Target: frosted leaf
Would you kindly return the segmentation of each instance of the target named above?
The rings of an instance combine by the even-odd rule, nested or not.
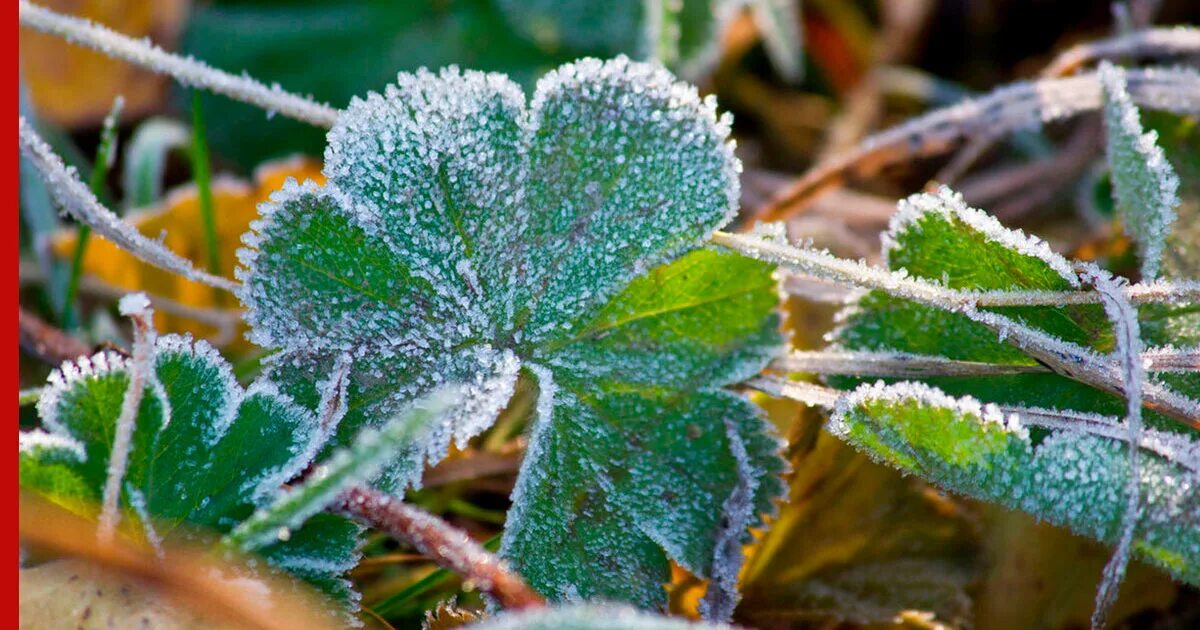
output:
[[[920,194],[902,201],[883,238],[884,252],[889,268],[961,291],[1071,291],[1081,287],[1070,261],[1052,251],[1045,241],[1005,227],[982,211],[968,207],[959,195],[943,187],[936,195]],[[831,336],[837,349],[850,351],[897,352],[943,357],[956,360],[1018,366],[1038,366],[1031,358],[964,313],[927,306],[876,290],[868,293],[838,315],[839,325]],[[1120,400],[1054,373],[1019,373],[1015,374],[921,379],[954,394],[970,394],[987,401],[1014,405],[1065,408],[1113,414],[1124,408]],[[993,310],[1018,323],[1056,338],[1095,351],[1109,351],[1114,345],[1113,329],[1100,304],[1078,304],[1058,306],[1021,306],[979,310],[983,315]],[[834,384],[847,385],[847,379],[833,378]]]
[[[153,367],[136,414],[120,496],[121,505],[166,542],[188,540],[201,530],[227,531],[258,506],[270,501],[283,483],[303,471],[317,453],[324,437],[312,412],[298,406],[271,384],[262,381],[245,390],[236,382],[229,366],[208,343],[168,334],[154,342]],[[38,404],[38,413],[48,432],[22,435],[20,485],[87,516],[94,516],[105,484],[112,437],[130,379],[129,361],[113,353],[103,353],[65,364],[51,376]],[[330,552],[313,549],[314,561],[339,563],[338,549],[355,546],[356,530],[337,530],[350,541],[330,537]],[[300,575],[317,583],[335,582],[342,570]]]
[[[557,630],[561,628],[580,630],[729,630],[731,625],[691,622],[685,619],[657,616],[638,611],[629,607],[610,604],[583,604],[533,609],[503,613],[467,627],[478,630]]]
[[[741,543],[748,539],[746,528],[759,525],[759,515],[772,511],[771,499],[780,493],[782,462],[774,455],[780,444],[768,434],[754,407],[742,399],[721,391],[700,391],[689,395],[598,391],[566,374],[559,374],[551,410],[540,404],[502,542],[501,552],[539,592],[554,600],[603,599],[626,601],[645,608],[660,608],[666,603],[661,584],[669,579],[668,557],[701,576],[713,575],[715,548],[722,536],[725,506],[732,495],[745,492],[743,472],[760,484],[743,514],[750,517],[733,536]],[[739,462],[725,427],[731,425],[749,457]]]
[[[1098,74],[1103,90],[1107,156],[1112,175],[1114,200],[1124,228],[1141,249],[1141,271],[1144,279],[1151,280],[1157,277],[1162,263],[1163,249],[1176,218],[1176,209],[1180,203],[1178,178],[1157,142],[1157,133],[1144,131],[1138,109],[1134,104],[1127,89],[1125,70],[1106,61],[1100,64]]]
[[[830,431],[882,462],[933,481],[945,489],[1022,510],[1086,536],[1112,544],[1121,536],[1130,470],[1126,441],[1068,429],[1058,430],[1035,443],[1019,417],[969,398],[953,398],[923,384],[907,383],[886,386],[880,383],[862,386],[839,401],[829,424]],[[1143,449],[1139,474],[1141,512],[1133,545],[1134,554],[1193,584],[1200,584],[1200,494],[1196,490],[1200,474],[1157,452]],[[1195,441],[1181,436],[1175,440]]]
[[[717,389],[757,373],[782,345],[772,267],[731,253],[697,247],[736,211],[738,162],[728,141],[729,120],[660,65],[585,59],[544,76],[528,109],[518,89],[501,75],[456,70],[399,75],[396,85],[352,103],[329,136],[325,185],[288,183],[263,210],[239,257],[252,341],[275,349],[268,377],[304,408],[324,408],[331,376],[349,366],[345,411],[329,447],[347,446],[441,384],[462,383],[464,402],[415,442],[397,448],[374,485],[395,494],[418,482],[421,467],[487,428],[509,401],[523,366],[540,382],[539,409],[505,537],[507,548],[533,544],[545,563],[529,563],[516,550],[513,557],[535,588],[557,599],[603,595],[657,608],[665,603],[659,579],[670,558],[706,577],[712,573],[718,540],[741,542],[780,491],[778,442],[750,405]],[[590,521],[594,546],[552,545],[536,535],[545,512],[553,523]],[[721,528],[722,507],[749,482],[756,485],[752,500]],[[590,467],[625,461],[625,479],[599,481]],[[601,518],[573,498],[586,494],[613,511]],[[682,462],[703,484],[681,487],[673,478]],[[741,462],[732,451],[725,423],[733,425],[747,457]],[[654,434],[657,443],[630,447],[623,435]],[[559,458],[573,459],[568,478],[557,472]],[[674,494],[666,504],[659,497],[664,487]],[[595,439],[609,452],[592,454]],[[609,568],[612,552],[625,564]],[[737,561],[722,553],[723,568]]]
[[[728,141],[730,119],[717,118],[714,99],[700,100],[695,88],[675,81],[662,67],[619,59],[607,62],[585,59],[562,67],[540,79],[531,107],[533,132],[528,207],[529,232],[518,248],[518,264],[529,269],[520,285],[532,287],[526,336],[531,340],[553,338],[563,324],[600,305],[635,277],[695,246],[736,214],[739,164]]]

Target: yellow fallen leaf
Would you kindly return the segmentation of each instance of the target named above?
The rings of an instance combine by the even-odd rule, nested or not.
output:
[[[255,171],[253,184],[227,177],[217,177],[213,183],[213,202],[219,253],[219,274],[232,279],[241,236],[258,215],[257,205],[262,202],[289,177],[301,181],[308,179],[323,183],[319,162],[305,158],[293,158],[263,164]],[[237,307],[236,299],[221,291],[162,270],[143,262],[100,237],[93,236],[88,243],[83,262],[83,274],[130,291],[143,291],[170,299],[189,307],[205,309]],[[160,205],[132,213],[124,218],[150,238],[162,238],[165,246],[204,269],[207,265],[206,247],[196,187],[190,185],[172,191]],[[198,337],[210,338],[220,331],[214,326],[197,322],[189,317],[156,309],[155,324],[161,331],[190,333]],[[73,256],[78,238],[76,230],[72,229],[59,234],[53,241],[52,248],[56,255],[68,259]],[[235,343],[247,347],[239,328]]]
[[[168,83],[166,78],[69,43],[64,39],[22,28],[19,34],[19,64],[22,77],[28,87],[37,112],[49,121],[68,127],[96,125],[106,116],[116,95],[124,95],[126,115],[135,116],[157,109],[163,101]],[[158,44],[170,47],[178,37],[190,6],[190,0],[156,0],[152,3],[141,0],[39,0],[39,4],[63,13],[92,19],[119,32],[136,37],[148,36]]]

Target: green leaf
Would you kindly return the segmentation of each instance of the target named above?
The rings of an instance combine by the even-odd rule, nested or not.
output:
[[[1141,252],[1141,274],[1147,281],[1156,278],[1162,265],[1163,247],[1176,219],[1176,208],[1179,204],[1179,179],[1157,143],[1157,133],[1144,131],[1139,111],[1132,101],[1127,90],[1124,69],[1103,61],[1098,70],[1104,98],[1104,118],[1107,143],[1107,156],[1112,178],[1115,207],[1126,230],[1138,245]]]
[[[935,195],[918,194],[902,202],[884,238],[887,267],[962,290],[1071,290],[1079,283],[1069,263],[1037,238],[1007,228],[981,211],[967,207],[960,196],[944,188]],[[896,351],[999,364],[1032,365],[1035,361],[998,338],[995,332],[958,313],[918,304],[874,290],[844,312],[841,325],[834,333],[836,346],[851,350]],[[1119,399],[1051,372],[974,378],[955,377],[922,379],[953,395],[972,395],[993,403],[1071,409],[1116,414],[1124,408]],[[993,310],[1066,341],[1104,352],[1113,350],[1112,329],[1100,305],[1006,307]],[[832,379],[841,387],[857,381]]]
[[[646,614],[627,607],[610,604],[578,604],[565,606],[535,609],[501,614],[467,627],[478,630],[556,630],[562,628],[581,630],[718,630],[731,628],[725,624],[695,623],[687,620]]]
[[[185,337],[167,336],[158,338],[154,368],[137,416],[121,500],[128,515],[135,515],[147,538],[154,544],[176,540],[207,540],[207,531],[226,532],[257,508],[271,501],[281,485],[307,467],[326,437],[315,416],[263,381],[245,390],[234,380],[229,367],[209,345]],[[21,435],[21,485],[82,514],[93,516],[104,486],[115,427],[129,379],[126,359],[114,353],[102,353],[65,365],[51,377],[38,403],[38,414],[49,433],[35,432]],[[297,543],[280,542],[267,557],[281,560],[280,568],[309,567],[298,576],[320,583],[342,583],[341,590],[350,592],[341,574],[357,561],[358,526],[337,526],[325,519],[316,526],[327,544],[302,544],[314,535],[301,528],[295,536]]]
[[[1035,440],[1016,414],[1006,414],[971,398],[955,399],[924,385],[908,383],[896,385],[865,385],[841,399],[832,417],[829,430],[882,462],[930,480],[948,490],[1020,509],[1103,542],[1114,544],[1120,535],[1130,468],[1127,442],[1073,430],[1062,430]],[[1200,444],[1191,438],[1147,429],[1142,444],[1156,444],[1161,448],[1143,448],[1140,479],[1143,502],[1133,547],[1135,554],[1192,584],[1200,584],[1200,495],[1195,492],[1200,476],[1196,467]]]
[[[770,267],[734,254],[696,247],[736,212],[738,163],[728,142],[729,120],[659,66],[618,59],[606,62],[586,58],[543,77],[530,105],[507,77],[455,70],[400,75],[396,85],[351,104],[329,136],[325,165],[328,185],[290,184],[271,198],[240,253],[244,300],[254,342],[281,351],[271,357],[271,377],[301,404],[312,408],[325,397],[320,380],[338,364],[350,366],[346,414],[332,443],[344,446],[445,382],[465,383],[464,400],[423,443],[422,456],[434,461],[487,428],[508,403],[521,368],[538,377],[541,403],[505,535],[506,553],[537,589],[557,598],[595,594],[657,608],[666,604],[662,584],[669,559],[731,587],[740,542],[779,492],[777,442],[751,405],[718,389],[757,373],[780,347],[778,301]],[[588,544],[551,545],[530,528],[544,511],[557,537],[574,525],[587,530]],[[393,465],[377,485],[395,493],[416,482],[419,470]]]

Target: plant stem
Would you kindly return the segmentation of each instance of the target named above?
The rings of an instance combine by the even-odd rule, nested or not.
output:
[[[506,608],[517,609],[545,606],[545,600],[533,590],[501,560],[485,550],[461,531],[430,514],[376,490],[358,485],[345,492],[335,505],[336,509],[398,539],[406,541],[431,558],[439,565],[462,575],[473,582],[479,589],[492,595]]]
[[[67,167],[26,120],[23,116],[19,116],[19,133],[20,149],[37,169],[54,199],[64,210],[121,248],[150,264],[201,283],[235,292],[239,286],[236,282],[198,270],[188,261],[163,246],[160,242],[147,238],[98,201],[96,197],[78,177],[74,170]]]
[[[121,485],[127,466],[132,437],[137,421],[144,392],[154,366],[156,335],[152,322],[153,312],[144,294],[130,294],[120,301],[121,314],[129,316],[133,324],[134,338],[132,351],[133,357],[128,369],[129,381],[116,423],[114,439],[109,458],[97,533],[98,540],[103,544],[112,543],[121,514],[119,508]]]
[[[215,217],[214,213],[209,152],[206,137],[206,130],[199,91],[192,91],[192,142],[190,155],[193,179],[197,187],[199,206],[203,227],[209,273],[221,276]]]

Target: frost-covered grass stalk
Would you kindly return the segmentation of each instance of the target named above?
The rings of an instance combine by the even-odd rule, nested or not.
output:
[[[1066,75],[1094,60],[1124,57],[1165,57],[1200,54],[1200,29],[1189,26],[1177,26],[1166,28],[1151,28],[1123,34],[1107,39],[1078,44],[1057,56],[1042,72],[1043,77],[1056,77]]]
[[[155,353],[156,333],[152,323],[153,311],[146,296],[140,292],[123,297],[119,305],[121,314],[129,317],[133,325],[134,338],[132,350],[132,359],[128,365],[129,382],[116,423],[114,439],[109,459],[97,532],[98,539],[103,543],[111,543],[120,518],[119,503],[123,479],[128,461],[130,445],[147,381],[153,377],[152,373]]]
[[[1100,109],[1103,104],[1101,85],[1097,72],[1090,72],[1067,78],[1015,83],[1001,87],[989,94],[936,110],[864,139],[855,149],[816,166],[771,201],[758,215],[759,219],[769,221],[785,218],[822,193],[841,183],[851,174],[861,176],[876,172],[889,164],[914,157],[940,154],[968,139],[980,137],[997,137],[1021,130],[1038,128],[1044,124]],[[1190,67],[1153,67],[1126,71],[1130,98],[1137,105],[1180,114],[1200,113],[1200,74]]]
[[[212,91],[249,104],[317,126],[329,128],[336,122],[338,110],[308,98],[288,93],[277,85],[268,86],[247,76],[237,76],[213,68],[199,61],[169,53],[145,39],[137,40],[108,29],[89,20],[63,15],[24,0],[19,1],[19,17],[21,25],[62,37],[73,43],[174,78],[185,85]]]
[[[1112,323],[1116,339],[1116,358],[1121,368],[1127,407],[1126,423],[1129,445],[1141,444],[1142,424],[1141,401],[1145,380],[1145,371],[1140,357],[1141,349],[1140,329],[1136,311],[1120,291],[1121,283],[1107,272],[1092,264],[1082,264],[1080,268],[1080,277],[1094,286],[1104,298],[1104,309]],[[1121,534],[1112,557],[1104,568],[1091,621],[1093,628],[1100,629],[1106,627],[1106,617],[1116,599],[1130,557],[1135,531],[1141,514],[1140,503],[1140,448],[1130,447],[1129,458],[1130,478],[1127,489],[1127,499],[1121,525]]]
[[[20,149],[37,169],[51,194],[59,206],[78,220],[126,251],[155,266],[207,285],[231,291],[236,290],[237,284],[225,278],[198,270],[190,262],[171,251],[158,241],[147,238],[103,205],[81,180],[73,167],[66,166],[23,116],[19,116],[19,131]]]
[[[882,290],[902,298],[952,310],[970,307],[1050,306],[1074,304],[1098,304],[1103,301],[1096,291],[1052,291],[1038,290],[1016,291],[962,291],[948,288],[929,281],[855,261],[840,258],[826,252],[794,246],[788,243],[754,234],[737,234],[717,231],[712,238],[713,242],[746,255],[784,266],[794,271],[822,280],[847,286]],[[1200,281],[1183,280],[1174,282],[1157,281],[1126,286],[1121,289],[1131,303],[1174,302],[1200,300]]]

